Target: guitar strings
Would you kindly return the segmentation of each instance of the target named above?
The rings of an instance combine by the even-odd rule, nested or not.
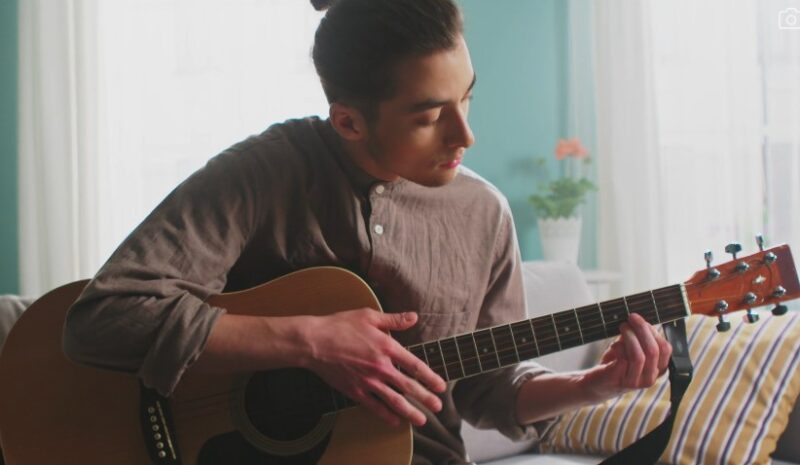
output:
[[[244,391],[245,387],[238,388],[229,390],[200,397],[189,399],[176,400],[172,402],[174,414],[176,418],[186,419],[190,417],[195,417],[200,413],[206,413],[210,410],[230,405],[230,397],[235,394],[239,394]],[[661,311],[663,319],[668,319],[678,316],[684,316],[685,307],[682,301],[678,301],[662,306],[663,311]],[[602,329],[608,334],[609,325],[605,324],[593,325],[582,328],[582,332],[588,333],[594,330]],[[461,360],[464,362],[480,361],[480,355],[473,357],[466,357]],[[248,414],[257,416],[263,413],[255,410],[248,412]],[[341,409],[334,408],[324,413],[331,413]],[[680,310],[680,314],[672,314],[672,310]],[[264,413],[268,414],[276,410],[266,411]],[[331,396],[336,391],[330,389]],[[605,338],[613,337],[613,334]],[[294,412],[300,411],[295,408]],[[498,349],[499,353],[503,349]],[[446,370],[444,366],[441,367]]]

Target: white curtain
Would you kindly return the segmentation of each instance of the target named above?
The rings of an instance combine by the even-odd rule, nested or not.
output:
[[[622,272],[621,291],[625,293],[683,281],[696,270],[704,267],[703,251],[710,248],[715,253],[715,263],[731,259],[722,252],[728,242],[740,240],[746,253],[755,250],[754,235],[763,230],[763,185],[761,75],[758,59],[757,1],[753,0],[710,0],[702,2],[687,0],[629,2],[617,0],[595,4],[598,156],[600,187],[599,267]]]
[[[21,292],[25,295],[36,295],[55,286],[90,274],[97,262],[97,228],[98,222],[96,178],[97,157],[95,133],[97,121],[95,83],[95,55],[94,2],[79,0],[53,2],[48,0],[24,0],[19,4],[20,38],[19,148]]]
[[[23,294],[36,295],[70,281],[91,277],[116,246],[173,187],[222,149],[283,119],[315,114],[326,115],[328,107],[309,57],[315,29],[322,15],[305,2],[294,0],[102,0],[25,0],[20,2],[20,173],[21,285]]]
[[[659,151],[653,78],[652,49],[649,2],[614,0],[595,4],[597,123],[597,147],[599,190],[598,264],[601,268],[620,272],[622,277],[620,292],[652,287],[666,279],[665,218],[656,210],[664,203],[659,161]]]
[[[800,3],[783,0],[767,0],[762,2],[759,14],[762,45],[762,58],[764,70],[765,114],[765,152],[767,211],[767,236],[775,243],[789,243],[793,248],[796,262],[800,256]],[[790,15],[794,16],[794,21],[790,21]]]
[[[595,73],[594,28],[595,2],[591,0],[570,0],[566,3],[568,28],[567,43],[567,61],[568,71],[566,117],[566,132],[563,137],[577,137],[589,151],[593,161],[587,174],[588,178],[597,185],[596,168],[597,164],[596,151],[596,140],[595,83],[593,77]],[[582,227],[579,265],[584,269],[592,269],[597,267],[597,243],[595,235],[597,228],[597,195],[590,194],[585,205],[581,206]]]

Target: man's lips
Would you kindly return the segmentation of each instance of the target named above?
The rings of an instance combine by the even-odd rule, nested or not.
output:
[[[461,158],[457,158],[455,159],[441,164],[440,167],[448,169],[453,169],[460,165],[462,160]]]

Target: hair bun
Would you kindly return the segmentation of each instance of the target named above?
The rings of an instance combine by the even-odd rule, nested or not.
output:
[[[333,0],[311,0],[311,3],[316,10],[319,11],[325,10],[329,8],[330,7]]]

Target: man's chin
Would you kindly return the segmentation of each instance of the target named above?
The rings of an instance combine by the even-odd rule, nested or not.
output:
[[[441,173],[434,176],[427,177],[411,178],[405,178],[406,180],[422,186],[432,188],[445,186],[454,180],[457,174],[455,170],[451,173]]]

